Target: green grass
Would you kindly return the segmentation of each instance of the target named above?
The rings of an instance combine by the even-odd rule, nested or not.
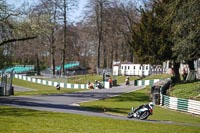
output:
[[[55,82],[69,83],[78,84],[87,84],[89,81],[94,83],[96,81],[94,80],[100,81],[104,80],[103,79],[102,75],[93,75],[90,74],[86,75],[82,75],[70,76],[66,78],[67,77],[63,78],[64,77],[60,78],[48,78],[40,76],[34,77],[37,78],[42,79]],[[166,74],[161,74],[159,75],[152,75],[144,78],[143,80],[152,79],[163,79],[168,78],[172,75]],[[116,79],[117,80],[117,84],[125,83],[125,80],[127,76],[112,76],[112,79]],[[129,76],[130,81],[136,80],[140,78],[137,76]]]
[[[132,132],[139,133],[147,132],[162,133],[170,133],[174,132],[179,133],[199,133],[200,127],[185,126],[181,125],[165,124],[154,123],[123,120],[118,120],[107,118],[96,117],[80,115],[57,113],[42,111],[38,111],[26,109],[22,109],[4,106],[0,106],[0,115],[1,113],[0,122],[0,129],[1,133],[58,133],[134,133]]]
[[[15,96],[24,95],[43,95],[50,94],[65,93],[69,93],[78,91],[82,91],[79,89],[72,89],[60,88],[62,89],[58,91],[57,89],[56,91],[56,88],[52,86],[48,86],[36,83],[26,81],[14,78],[13,80],[13,84],[17,86],[21,86],[27,88],[34,89],[30,91],[20,92],[22,91],[17,91],[13,92],[16,94],[14,94]]]
[[[58,78],[47,78],[40,76],[42,77],[38,76],[40,77],[37,76],[37,78],[46,80],[51,81],[57,82],[68,83],[72,83],[77,84],[75,83],[80,84],[87,84],[90,80],[90,82],[94,82],[95,80],[102,81],[102,79],[103,79],[101,75],[93,75],[87,74],[89,75],[82,75],[70,76],[63,78],[64,77]]]
[[[164,79],[169,78],[173,75],[169,74],[158,74],[156,75],[151,75],[144,78],[143,80],[156,79]]]
[[[125,94],[115,97],[107,99],[96,101],[81,103],[81,106],[95,110],[101,111],[105,110],[106,112],[111,113],[118,114],[126,116],[130,110],[131,107],[137,107],[142,104],[148,103],[149,101],[149,93],[150,89],[148,86],[147,88],[133,92]],[[184,123],[192,123],[199,124],[200,122],[200,117],[194,116],[187,114],[174,111],[157,106],[154,109],[154,113],[153,115],[149,117],[149,119],[154,120],[168,121],[172,121]]]
[[[116,76],[116,79],[118,84],[125,83],[125,80],[127,76]],[[131,81],[136,80],[139,78],[136,76],[129,76],[129,80]]]
[[[200,102],[200,81],[196,81],[198,82],[187,83],[177,84],[171,89],[170,94],[172,96],[182,98],[190,99],[199,100]]]
[[[103,79],[102,75],[93,75],[87,74],[89,75],[78,75],[70,77],[64,78],[47,78],[40,76],[35,77],[41,79],[42,79],[50,81],[58,82],[67,83],[72,83],[83,84],[87,84],[89,81],[94,83],[96,81],[94,80],[100,81],[104,80]],[[110,78],[115,79],[116,79],[118,84],[124,83],[126,78],[126,76],[114,76]],[[139,78],[136,76],[129,76],[130,78],[130,80],[135,80]]]
[[[193,132],[191,133],[199,132],[200,127],[168,124],[151,123],[123,120],[117,120],[113,119],[71,114],[59,113],[55,113],[43,111],[38,111],[26,109],[21,109],[12,107],[4,106],[0,106],[0,131],[3,133],[24,133],[31,132],[42,133],[46,132],[71,133],[110,133],[121,133],[144,132],[167,133],[172,132],[181,133],[185,132],[186,133]],[[105,111],[108,113],[120,114],[126,117],[132,106],[136,107],[142,104],[148,103],[150,99],[149,98],[150,87],[145,87],[147,88],[141,90],[129,93],[124,94],[116,97],[90,102],[85,103],[81,103],[81,106],[92,109],[98,111]],[[170,121],[184,123],[194,124],[199,125],[200,121],[200,117],[167,109],[155,105],[154,114],[147,119],[155,121]],[[54,87],[46,86],[17,79],[14,79],[13,83],[16,85],[31,88],[37,91],[26,92],[22,93],[22,92],[15,94],[18,95],[26,95],[41,94],[60,93],[67,92],[80,91],[75,89],[62,89],[58,92]],[[121,82],[125,80],[125,77],[121,77]],[[193,83],[198,86],[199,84]]]

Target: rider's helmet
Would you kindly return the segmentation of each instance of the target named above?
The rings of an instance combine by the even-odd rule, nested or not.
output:
[[[152,109],[154,107],[154,103],[152,102],[150,102],[149,105]]]

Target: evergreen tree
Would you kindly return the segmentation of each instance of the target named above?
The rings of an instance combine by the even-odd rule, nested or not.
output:
[[[187,64],[188,63],[191,70],[194,70],[194,60],[198,59],[200,56],[200,16],[199,18],[200,10],[200,1],[198,0],[193,0],[187,1],[177,0],[173,2],[172,2],[167,6],[170,12],[169,11],[168,19],[171,19],[172,25],[172,35],[171,33],[173,44],[174,42],[174,47],[172,48],[173,52],[173,57],[177,57],[176,62],[180,62],[184,60]]]
[[[136,23],[136,27],[133,27],[134,31],[133,36],[133,41],[132,46],[136,55],[139,59],[140,62],[143,63],[159,64],[164,61],[171,59],[172,52],[171,50],[172,44],[168,36],[169,36],[170,28],[168,24],[167,23],[163,23],[163,19],[166,14],[166,11],[165,11],[163,2],[158,1],[154,1],[151,9],[146,9],[140,8],[141,20],[137,25]]]

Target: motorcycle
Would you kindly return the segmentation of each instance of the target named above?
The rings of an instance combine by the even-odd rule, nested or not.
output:
[[[104,87],[104,85],[102,83],[98,81],[96,84],[96,87],[99,89],[103,89]]]
[[[132,106],[131,111],[132,112],[129,112],[127,117],[130,118],[134,118],[138,119],[143,120],[147,119],[149,116],[153,114],[153,108],[148,108],[144,106],[142,108],[138,109],[134,109]]]

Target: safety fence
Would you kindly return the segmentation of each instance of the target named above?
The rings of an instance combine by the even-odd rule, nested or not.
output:
[[[33,78],[28,76],[17,74],[15,74],[15,78],[24,80],[32,82],[41,84],[50,86],[54,86],[56,87],[58,85],[63,88],[79,89],[88,89],[88,84],[75,84],[69,83],[55,82],[41,79]],[[135,80],[134,83],[135,86],[153,85],[155,83],[161,80],[162,79],[155,79],[151,80]],[[107,82],[105,82],[103,83],[105,88],[107,89],[110,88],[109,85],[109,83]],[[95,86],[94,88],[96,88]]]
[[[149,80],[135,80],[134,83],[135,86],[141,86],[148,85],[152,85],[157,82],[163,80],[161,79],[153,79]]]
[[[88,85],[86,84],[76,84],[66,83],[56,82],[45,80],[34,78],[22,75],[16,74],[15,73],[15,78],[16,78],[32,82],[41,84],[50,86],[54,86],[56,87],[58,85],[63,88],[79,89],[87,89],[88,87]]]
[[[176,110],[181,111],[187,112],[200,115],[200,101],[198,101],[187,99],[172,97],[164,95],[161,94],[160,101],[160,105],[168,107],[168,108]]]

